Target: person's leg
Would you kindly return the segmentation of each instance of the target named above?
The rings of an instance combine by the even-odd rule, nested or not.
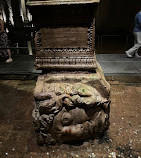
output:
[[[135,57],[137,58],[141,58],[141,57],[138,53],[138,50],[141,46],[141,32],[138,32],[137,35],[137,42],[139,45],[139,47],[135,53]]]
[[[134,46],[128,50],[126,52],[127,57],[133,57],[133,56],[138,50],[141,45],[141,32],[135,32],[134,34],[135,42]]]
[[[137,54],[138,50],[138,48],[135,52],[135,58],[136,56],[138,53]],[[134,44],[134,45],[138,43],[136,38]]]
[[[10,49],[7,49],[8,55],[9,58],[5,61],[8,63],[13,61],[13,60],[11,56],[11,52]]]
[[[135,57],[137,58],[141,58],[141,57],[138,53],[138,49],[135,53]]]

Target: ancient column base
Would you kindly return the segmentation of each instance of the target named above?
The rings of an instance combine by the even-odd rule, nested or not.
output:
[[[109,99],[110,87],[108,83],[105,79],[102,71],[100,66],[98,64],[98,68],[96,73],[86,73],[82,72],[78,73],[52,73],[45,75],[39,76],[34,93],[36,105],[33,111],[33,115],[35,127],[35,131],[36,131],[38,135],[37,137],[37,141],[40,146],[44,144],[49,145],[57,143],[64,143],[69,142],[96,138],[107,130],[109,126],[110,99]]]

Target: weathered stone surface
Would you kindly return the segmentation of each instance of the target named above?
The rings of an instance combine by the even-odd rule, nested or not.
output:
[[[35,40],[36,54],[35,67],[42,70],[44,75],[38,77],[38,79],[34,93],[36,105],[33,111],[33,115],[35,127],[35,131],[37,132],[37,142],[41,145],[45,144],[48,145],[58,143],[71,142],[93,138],[95,138],[104,133],[109,128],[109,119],[110,101],[109,99],[110,87],[106,80],[100,67],[96,60],[95,51],[95,22],[96,10],[99,0],[69,0],[57,1],[59,0],[52,1],[28,0],[27,4],[33,16],[34,25],[37,29]]]
[[[92,138],[96,138],[99,134],[103,134],[109,127],[109,114],[110,104],[109,95],[110,89],[109,85],[106,81],[99,65],[96,74],[87,74],[83,73],[73,74],[66,74],[61,73],[57,74],[52,73],[45,75],[39,76],[34,93],[36,103],[35,108],[33,111],[33,115],[35,127],[35,131],[38,133],[37,142],[41,145],[46,144],[46,145],[58,143],[69,142],[88,139]]]

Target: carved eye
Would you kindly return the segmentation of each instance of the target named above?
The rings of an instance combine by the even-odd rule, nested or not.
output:
[[[72,115],[69,113],[65,112],[64,114],[63,112],[62,119],[62,125],[64,126],[68,126],[72,124],[73,120],[72,119]]]

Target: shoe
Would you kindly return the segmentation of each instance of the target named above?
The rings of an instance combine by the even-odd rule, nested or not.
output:
[[[136,51],[135,56],[137,58],[141,58],[141,57]]]
[[[127,52],[126,50],[125,52],[128,58],[132,58],[134,57]]]
[[[9,63],[13,61],[13,59],[11,58],[8,59],[4,62]]]

